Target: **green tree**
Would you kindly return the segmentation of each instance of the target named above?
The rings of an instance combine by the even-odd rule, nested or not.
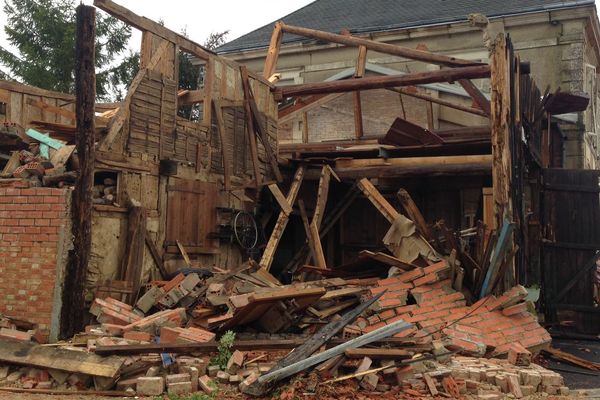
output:
[[[6,34],[11,45],[19,52],[15,54],[0,46],[0,63],[9,69],[4,74],[24,83],[46,89],[69,93],[74,93],[74,82],[76,19],[75,8],[79,2],[75,0],[6,0],[3,9],[7,17]],[[96,19],[96,42],[97,96],[99,100],[118,100],[123,97],[123,90],[134,77],[139,67],[139,54],[126,51],[132,28],[114,18],[99,12]]]

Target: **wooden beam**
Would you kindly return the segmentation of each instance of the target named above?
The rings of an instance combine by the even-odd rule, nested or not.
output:
[[[420,167],[432,165],[444,166],[455,165],[461,165],[473,163],[489,163],[493,160],[491,155],[468,155],[466,156],[445,156],[423,157],[415,157],[395,158],[385,159],[381,158],[365,159],[340,159],[336,161],[335,168],[354,168],[380,166],[401,166],[406,168],[415,167]]]
[[[287,215],[283,212],[280,212],[276,223],[259,264],[261,268],[269,270],[271,266],[275,252],[277,248],[289,219],[289,215]],[[289,204],[294,204],[300,188],[305,172],[305,166],[300,166],[296,172],[286,199]]]
[[[331,178],[332,174],[339,183],[340,179],[327,164],[322,168],[318,189],[317,198],[312,221],[316,223],[317,231],[320,227],[324,214],[326,206]]]
[[[91,252],[93,195],[95,154],[95,99],[96,95],[95,54],[96,11],[94,7],[81,5],[77,7],[75,84],[76,96],[77,148],[79,163],[79,174],[75,187],[72,208],[72,224],[73,246],[65,272],[62,296],[61,324],[60,337],[71,337],[83,328],[85,317],[85,290],[87,282],[87,275]]]
[[[490,102],[483,94],[473,83],[470,79],[461,79],[458,81],[465,90],[471,97],[474,101],[483,111],[488,117],[491,111],[491,107]]]
[[[247,78],[247,70],[244,66],[240,66],[241,77],[245,100],[244,103],[246,126],[246,132],[248,137],[253,168],[255,184],[256,189],[260,186],[261,177],[260,168],[260,162],[258,158],[258,151],[253,119],[249,101],[249,82]]]
[[[281,25],[284,32],[319,40],[351,46],[365,46],[367,49],[387,54],[435,64],[455,67],[481,65],[481,63],[432,53],[380,42],[352,36],[342,35],[284,24]]]
[[[423,237],[428,241],[433,240],[433,235],[425,219],[416,205],[409,193],[404,189],[400,189],[397,194],[397,196],[405,211],[408,216],[408,218],[412,220]]]
[[[476,115],[484,117],[490,117],[484,111],[470,107],[465,106],[431,96],[402,88],[388,88],[386,89],[392,91],[412,97],[424,100],[444,106]]]
[[[222,151],[222,156],[224,175],[224,188],[227,192],[231,187],[231,176],[232,160],[230,160],[229,153],[226,149],[229,149],[229,138],[225,130],[225,125],[223,117],[223,106],[220,100],[213,100],[214,115],[216,116],[217,126],[221,143]]]
[[[288,97],[333,93],[341,93],[360,90],[382,89],[390,87],[403,86],[411,86],[423,84],[442,82],[454,82],[460,79],[490,78],[490,67],[487,65],[480,66],[474,66],[406,74],[400,75],[366,77],[358,79],[350,79],[328,82],[311,83],[279,87],[274,90],[275,97],[278,101]]]
[[[292,210],[292,206],[288,203],[286,198],[283,194],[279,188],[277,184],[271,184],[267,186],[271,192],[273,196],[276,200],[280,207],[283,212],[288,215],[291,214]]]
[[[315,95],[305,99],[298,98],[294,104],[283,109],[279,111],[278,116],[278,123],[281,124],[288,122],[293,119],[297,117],[300,113],[307,112],[319,106],[344,95],[342,94],[333,94],[327,95],[323,95]]]
[[[94,0],[94,6],[99,8],[120,20],[142,31],[148,31],[179,46],[182,49],[197,56],[203,60],[207,60],[211,57],[217,55],[210,50],[191,40],[180,34],[174,32],[160,24],[145,17],[139,16],[126,8],[117,4],[110,0]]]
[[[263,77],[268,80],[275,72],[281,44],[283,36],[281,22],[276,22],[274,28],[272,35],[265,62],[265,65],[263,69]]]
[[[247,67],[241,65],[240,69],[242,77],[242,83],[245,101],[248,103],[249,108],[253,122],[254,132],[257,132],[260,137],[268,159],[276,179],[279,182],[283,181],[283,177],[279,169],[278,160],[269,140],[269,136],[266,130],[263,126],[259,111],[255,101],[252,89],[249,82]]]
[[[313,218],[313,222],[309,223],[307,214],[303,200],[299,199],[298,202],[299,207],[309,246],[310,252],[311,250],[311,255],[315,262],[316,266],[320,269],[327,269],[326,263],[318,230],[314,222],[314,216]]]
[[[375,187],[367,178],[362,178],[358,183],[358,187],[372,204],[376,207],[389,222],[392,223],[397,219],[400,214],[381,194]]]

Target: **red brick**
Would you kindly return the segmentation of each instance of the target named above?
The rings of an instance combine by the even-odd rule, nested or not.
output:
[[[153,337],[154,336],[147,332],[143,332],[129,331],[131,332],[126,332],[122,335],[125,339],[141,341],[150,342],[152,341]]]
[[[387,320],[396,316],[396,314],[394,310],[390,309],[379,313],[379,318],[382,320]]]
[[[450,268],[449,267],[446,261],[444,260],[443,260],[439,262],[428,266],[423,268],[424,273],[426,274],[433,273],[446,270]]]
[[[427,274],[422,277],[415,280],[413,282],[415,286],[420,286],[436,282],[440,279],[436,273],[429,273],[431,274]]]

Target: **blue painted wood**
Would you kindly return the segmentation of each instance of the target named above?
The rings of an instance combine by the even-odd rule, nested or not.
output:
[[[45,158],[48,159],[49,159],[49,147],[47,144],[41,143],[40,146],[40,155]]]
[[[65,145],[63,143],[44,134],[33,129],[28,129],[26,132],[27,136],[32,138],[41,143],[45,144],[53,149],[58,150]]]
[[[483,283],[480,294],[480,298],[481,298],[487,295],[492,288],[489,288],[490,282],[501,264],[507,251],[512,247],[512,243],[511,239],[514,228],[513,224],[507,221],[504,221],[499,238],[496,244],[492,258]]]

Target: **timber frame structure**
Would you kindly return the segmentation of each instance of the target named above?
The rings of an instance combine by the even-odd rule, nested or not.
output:
[[[113,295],[131,304],[135,303],[144,284],[151,280],[165,280],[182,268],[195,267],[231,272],[252,257],[263,273],[340,277],[372,273],[371,262],[406,270],[434,263],[437,248],[445,248],[442,257],[459,261],[462,266],[451,273],[474,300],[522,284],[543,283],[543,304],[550,321],[562,310],[594,313],[589,280],[565,285],[556,265],[578,277],[585,260],[600,247],[600,227],[592,228],[576,239],[566,226],[573,223],[560,207],[555,192],[577,192],[588,207],[578,221],[599,217],[598,174],[563,170],[555,153],[562,144],[552,117],[588,107],[577,94],[541,92],[528,74],[530,66],[515,55],[509,37],[499,33],[490,49],[490,64],[391,45],[349,35],[330,33],[276,23],[262,76],[184,37],[109,0],[94,0],[94,5],[143,32],[140,68],[122,103],[110,105],[95,104],[93,59],[95,16],[92,7],[81,6],[78,15],[78,39],[77,92],[75,109],[44,105],[43,112],[60,114],[60,121],[76,120],[78,171],[72,214],[75,247],[70,254],[62,300],[61,337],[70,337],[85,325],[90,294]],[[345,79],[307,84],[277,86],[277,63],[282,37],[286,33],[358,48],[355,72]],[[372,137],[364,136],[361,92],[382,89],[420,100],[431,122],[433,103],[489,120],[489,124],[436,131],[430,121],[425,128],[409,120],[405,112],[393,122],[387,133]],[[450,178],[465,183],[475,193],[482,223],[477,223],[473,212],[467,223],[428,219],[411,191]],[[309,109],[333,100],[344,93],[352,93],[355,138],[351,140],[312,142],[307,122]],[[415,223],[415,240],[426,256],[408,259],[380,252],[383,233],[402,219],[404,214]],[[366,66],[369,50],[434,65],[438,69],[387,76],[369,76]],[[235,212],[256,215],[258,250],[251,253],[217,233],[221,228],[228,227]],[[179,57],[182,52],[202,61],[202,86],[196,90],[179,90]],[[472,105],[459,104],[421,92],[421,84],[458,83],[472,99]],[[301,143],[280,143],[277,135],[282,123],[301,117],[304,128]],[[26,91],[9,85],[27,106],[41,106],[45,98],[24,100]],[[356,253],[354,238],[368,235],[370,249]],[[191,105],[197,111],[196,120],[180,116],[179,109]],[[110,182],[110,202],[97,202],[93,194],[105,190]],[[477,230],[478,240],[472,247],[462,245],[461,238]],[[484,95],[473,80],[490,80],[491,96]],[[364,204],[374,206],[375,216],[366,212]],[[54,122],[53,129],[75,128]],[[436,208],[451,208],[441,198]],[[568,252],[555,254],[555,248],[568,248]],[[577,259],[577,265],[567,266],[569,259]],[[577,180],[574,186],[564,180]]]
[[[483,239],[474,251],[467,250],[447,234],[447,228],[440,220],[448,244],[448,254],[456,251],[467,276],[465,280],[475,299],[487,295],[493,285],[499,292],[516,284],[542,285],[542,308],[550,322],[556,322],[559,311],[588,313],[589,321],[598,321],[593,298],[591,279],[580,279],[590,272],[592,262],[586,262],[600,247],[599,227],[582,228],[577,233],[567,228],[567,224],[585,224],[582,219],[597,220],[599,213],[598,194],[598,171],[562,170],[561,152],[564,140],[552,117],[586,110],[589,100],[588,95],[541,91],[529,75],[530,65],[516,55],[509,36],[501,33],[491,40],[489,64],[460,59],[351,36],[349,32],[337,34],[289,25],[279,21],[274,27],[263,70],[263,78],[278,81],[277,65],[283,34],[292,34],[326,43],[357,48],[356,66],[353,75],[341,80],[280,86],[274,90],[276,98],[282,102],[279,112],[279,125],[301,117],[303,129],[302,143],[279,143],[280,156],[288,162],[307,166],[306,179],[320,179],[313,215],[323,214],[331,175],[346,182],[356,181],[360,190],[390,223],[397,214],[392,204],[366,178],[372,178],[384,186],[391,187],[406,180],[442,176],[472,175],[491,176],[489,183],[483,183]],[[406,114],[396,120],[385,136],[364,137],[361,104],[361,90],[384,89],[422,100],[428,116],[428,127],[422,127],[408,121]],[[305,198],[300,194],[298,204],[308,241],[284,267],[284,271],[294,271],[298,268],[328,276],[337,276],[326,266],[341,264],[332,247],[339,246],[338,239],[326,240],[329,230],[350,205],[329,207],[329,219],[321,230],[309,223]],[[312,142],[308,126],[308,111],[352,92],[355,139]],[[437,65],[440,69],[389,76],[366,76],[367,51]],[[433,131],[431,107],[433,103],[456,110],[489,118],[489,125]],[[439,99],[421,91],[418,86],[438,82],[458,83],[472,99],[472,106]],[[407,192],[401,189],[398,194],[401,206],[427,240],[438,240],[431,230],[439,225],[428,225]],[[562,190],[563,203],[572,196],[588,205],[580,216],[567,215],[553,193],[557,190]],[[485,96],[471,79],[490,79],[491,96]],[[345,203],[355,198],[354,186],[337,200]],[[272,239],[281,236],[282,225],[278,219]],[[310,172],[310,166],[325,165],[320,175]],[[303,265],[306,250],[316,267]],[[577,260],[576,265],[566,266],[569,257]],[[566,177],[582,183],[574,185],[567,184]],[[261,265],[269,267],[271,259],[263,259]],[[549,186],[549,181],[563,184]],[[330,243],[322,248],[323,239]],[[562,279],[570,282],[563,287]],[[473,225],[462,228],[476,229]]]
[[[85,297],[98,292],[99,288],[132,302],[136,300],[142,284],[150,279],[168,279],[169,271],[191,266],[190,259],[210,267],[225,267],[230,264],[241,264],[246,256],[244,250],[231,241],[223,241],[216,237],[220,227],[229,223],[230,212],[252,211],[258,188],[282,180],[277,159],[277,103],[271,90],[274,86],[265,79],[246,70],[244,66],[220,57],[196,43],[109,0],[96,0],[93,5],[143,32],[139,71],[131,83],[124,101],[113,106],[109,119],[97,135],[93,124],[95,109],[105,106],[93,104],[95,73],[83,60],[77,67],[78,79],[76,106],[78,137],[79,176],[75,190],[76,195],[73,215],[76,246],[68,266],[61,322],[61,337],[69,337],[80,330],[86,321]],[[178,90],[179,56],[182,52],[205,61],[202,86],[197,90]],[[77,47],[78,55],[94,47],[95,12],[93,7],[81,7]],[[93,202],[92,191],[104,188],[104,182],[117,182],[113,200],[108,204]],[[178,116],[179,107],[200,103],[198,119],[194,121]]]

